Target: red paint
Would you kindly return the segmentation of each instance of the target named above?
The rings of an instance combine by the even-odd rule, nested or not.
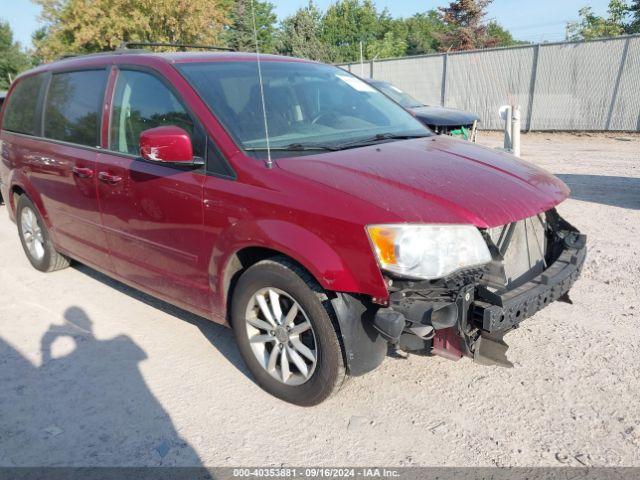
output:
[[[184,308],[223,322],[226,314],[227,268],[235,253],[244,248],[262,247],[288,255],[307,268],[322,286],[329,290],[359,293],[385,300],[389,294],[365,233],[366,224],[402,222],[471,223],[483,228],[500,225],[536,214],[561,202],[569,194],[566,186],[550,174],[506,154],[442,136],[275,161],[274,169],[244,154],[172,64],[178,62],[219,61],[255,61],[253,54],[158,55],[134,54],[85,56],[45,65],[29,73],[78,68],[133,65],[150,69],[170,83],[236,172],[236,179],[204,175],[200,172],[107,151],[111,103],[118,68],[111,70],[104,97],[101,149],[82,148],[2,131],[1,175],[4,199],[14,186],[26,191],[41,211],[59,250],[123,281]],[[163,129],[162,135],[147,131],[143,140],[147,146],[157,145],[178,134]],[[280,57],[263,56],[263,61],[302,61]],[[184,143],[167,157],[183,158]]]
[[[455,361],[459,360],[464,354],[462,348],[461,339],[457,332],[457,328],[446,328],[448,329],[437,330],[433,339],[433,344],[432,353],[447,359]]]
[[[146,160],[170,162],[181,163],[191,163],[193,160],[193,150],[189,134],[184,129],[174,126],[162,126],[143,131],[140,135],[140,155]]]
[[[333,152],[307,157],[302,161],[296,158],[278,161],[278,165],[286,171],[326,186],[334,192],[343,192],[389,212],[391,221],[433,223],[471,223],[482,228],[497,226],[529,217],[556,205],[566,198],[569,191],[565,184],[543,170],[509,155],[445,136],[435,136],[422,139],[390,143],[358,149]],[[379,221],[372,217],[372,223]]]

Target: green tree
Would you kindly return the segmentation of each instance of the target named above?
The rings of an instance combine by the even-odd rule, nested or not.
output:
[[[307,6],[299,9],[296,13],[283,20],[278,37],[278,49],[281,54],[297,57],[306,58],[318,61],[330,61],[330,48],[323,43],[320,38],[322,29],[322,14],[314,3],[310,0]]]
[[[439,51],[441,47],[441,40],[448,29],[437,10],[431,10],[425,13],[418,13],[409,18],[404,21],[407,26],[407,55],[415,55],[433,53]]]
[[[640,33],[640,0],[633,0],[629,8],[628,13],[631,18],[630,22],[627,26],[627,33],[632,34]]]
[[[466,50],[490,47],[498,45],[498,39],[491,37],[488,33],[488,28],[484,21],[487,13],[486,10],[492,0],[456,0],[451,2],[448,7],[440,7],[443,22],[448,27],[448,31],[441,37],[441,50]]]
[[[330,49],[330,56],[332,61],[337,62],[354,61],[360,59],[360,41],[364,46],[365,54],[367,45],[384,36],[384,33],[380,27],[381,21],[387,21],[388,15],[385,11],[383,15],[378,13],[374,4],[371,0],[339,0],[328,8],[323,18],[321,39]]]
[[[45,42],[48,35],[48,29],[46,26],[42,26],[35,31],[32,35],[32,45],[40,45]],[[32,61],[34,65],[39,65],[46,60],[41,56],[41,52],[36,49],[31,52]]]
[[[403,39],[396,36],[393,31],[387,31],[381,40],[375,40],[367,46],[367,55],[369,59],[400,57],[406,55],[407,46],[407,42]]]
[[[399,40],[408,41],[409,31],[409,26],[406,19],[402,18],[398,18],[396,19],[390,19],[387,24],[383,26],[382,30],[385,34],[389,32],[393,33],[394,37]]]
[[[266,1],[254,0],[253,11],[251,0],[235,0],[234,4],[230,12],[230,26],[225,32],[224,36],[229,46],[239,51],[255,51],[254,26],[253,14],[255,10],[255,23],[260,51],[264,53],[271,53],[275,52],[275,42],[277,17],[274,11],[274,5]]]
[[[34,43],[37,57],[46,61],[70,53],[88,53],[114,49],[123,41],[149,41],[183,43],[200,43],[215,44],[219,42],[224,26],[228,24],[229,0],[191,0],[187,1],[165,0],[32,0],[42,7],[41,19],[44,23],[44,29],[39,31]]]
[[[606,17],[596,15],[591,7],[585,7],[579,10],[579,21],[575,22],[571,22],[567,24],[567,39],[572,40],[586,40],[599,38],[620,36],[630,32],[634,29],[633,22],[628,25],[627,21],[634,7],[629,7],[624,0],[610,0]],[[635,1],[635,8],[638,8],[639,1]]]
[[[488,36],[496,41],[496,46],[502,46],[500,47],[511,46],[521,44],[526,42],[519,41],[514,39],[511,33],[495,21],[490,21],[487,26],[487,32]]]
[[[13,38],[13,32],[8,22],[0,21],[0,90],[7,90],[12,80],[22,71],[28,69],[31,65],[29,57],[23,50],[19,42],[15,42]]]

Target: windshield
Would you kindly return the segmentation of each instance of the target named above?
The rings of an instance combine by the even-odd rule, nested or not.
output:
[[[423,106],[424,104],[411,96],[405,92],[393,85],[385,82],[375,82],[374,86],[405,108],[414,108]]]
[[[303,151],[304,147],[327,148],[357,145],[357,141],[388,140],[401,137],[427,136],[431,133],[408,113],[371,86],[341,69],[323,64],[297,62],[263,61],[261,65],[270,143],[271,148]],[[265,130],[257,62],[227,62],[190,63],[177,66],[228,131],[245,150],[256,151],[266,148]]]

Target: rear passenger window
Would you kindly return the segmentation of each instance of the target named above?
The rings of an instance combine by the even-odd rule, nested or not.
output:
[[[110,149],[119,152],[135,155],[139,155],[139,136],[145,130],[157,127],[170,125],[180,127],[190,134],[193,146],[194,155],[203,158],[205,154],[205,135],[202,129],[191,117],[181,103],[166,85],[152,74],[133,70],[121,70],[118,76],[114,97],[110,131]]]
[[[44,110],[44,137],[94,147],[100,145],[100,135],[99,131],[101,108],[106,80],[106,70],[92,70],[53,74],[51,80]]]
[[[36,75],[27,77],[19,81],[8,100],[2,126],[3,129],[14,132],[31,135],[40,135],[40,118],[38,114],[38,102],[40,90],[44,80],[44,75]]]

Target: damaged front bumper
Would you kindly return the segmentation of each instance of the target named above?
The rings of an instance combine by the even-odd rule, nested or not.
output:
[[[546,213],[544,267],[539,273],[512,287],[496,288],[492,281],[486,279],[492,276],[491,267],[463,271],[441,280],[417,282],[394,279],[389,306],[378,310],[373,321],[374,328],[388,341],[399,345],[400,349],[427,354],[434,354],[457,360],[466,354],[482,364],[510,365],[505,355],[507,347],[503,340],[504,334],[517,327],[519,323],[528,318],[555,300],[568,300],[568,293],[579,276],[586,257],[586,237],[561,218],[554,209]],[[502,259],[497,248],[487,236],[487,241],[497,262]]]
[[[481,326],[483,330],[491,333],[510,329],[524,320],[532,316],[551,302],[565,297],[579,276],[586,257],[586,235],[578,234],[565,239],[564,249],[556,261],[552,264],[540,275],[519,287],[501,294],[494,293],[483,287],[479,287],[478,298],[473,307],[473,318]]]

